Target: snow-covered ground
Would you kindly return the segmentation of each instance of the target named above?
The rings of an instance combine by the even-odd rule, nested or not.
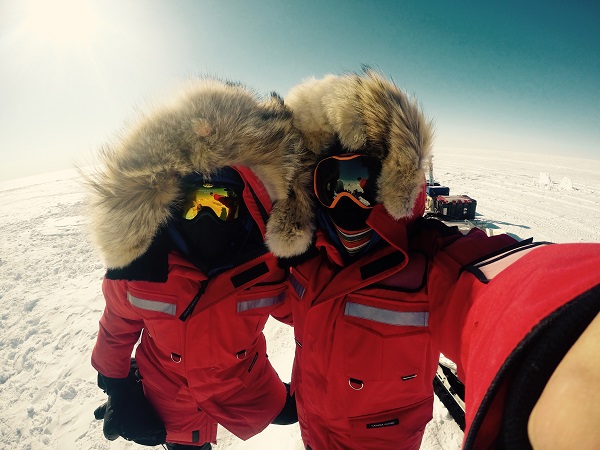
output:
[[[504,152],[483,152],[443,149],[435,151],[434,164],[434,178],[442,184],[449,186],[452,194],[465,194],[477,200],[476,220],[490,228],[496,228],[523,238],[533,237],[538,241],[565,242],[600,242],[600,160],[579,159],[561,156]]]
[[[87,240],[84,228],[83,191],[78,176],[71,171],[1,183],[0,254],[0,449],[81,449],[88,450],[141,448],[120,439],[111,443],[102,437],[101,423],[93,419],[93,409],[106,399],[95,383],[96,374],[88,362],[97,331],[97,323],[104,304],[100,289],[104,269]],[[450,187],[452,194],[466,194],[477,200],[477,223],[524,238],[532,236],[539,240],[559,242],[588,241],[600,242],[600,161],[550,156],[446,150],[438,150],[435,159],[435,179]],[[270,426],[261,434],[243,443],[221,428],[217,450],[248,450],[267,449],[298,450],[302,448],[297,426]],[[461,448],[462,433],[450,419],[444,407],[436,403],[433,419],[428,426],[422,448],[430,450],[452,450]],[[289,378],[293,354],[292,330],[274,322],[269,322],[267,332],[270,358],[284,380]]]

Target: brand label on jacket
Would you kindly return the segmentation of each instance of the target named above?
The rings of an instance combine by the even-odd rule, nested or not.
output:
[[[390,419],[385,421],[367,424],[366,423],[366,428],[369,429],[383,428],[386,427],[399,425],[399,420],[400,419],[396,418],[394,419]]]

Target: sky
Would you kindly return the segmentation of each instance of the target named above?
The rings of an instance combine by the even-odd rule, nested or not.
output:
[[[381,1],[201,0],[0,0],[0,181],[93,163],[97,150],[113,138],[135,111],[170,97],[181,82],[194,76],[209,75],[244,83],[263,96],[274,90],[284,97],[292,86],[310,77],[361,70],[363,64],[378,70],[419,100],[426,114],[434,120],[436,131],[435,149],[502,150],[576,156],[600,160],[600,4],[596,0],[479,2],[428,0]]]

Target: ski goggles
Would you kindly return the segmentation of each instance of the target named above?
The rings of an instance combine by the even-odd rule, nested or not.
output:
[[[205,183],[199,186],[196,186],[190,189],[184,201],[182,212],[182,217],[187,220],[192,221],[202,212],[208,212],[212,211],[217,218],[224,222],[228,222],[237,218],[239,214],[241,200],[237,193],[233,191],[230,187],[217,186],[210,183]]]
[[[334,208],[341,198],[347,197],[362,208],[369,209],[376,205],[376,182],[381,170],[381,163],[379,159],[359,154],[345,154],[347,155],[332,156],[321,160],[317,165],[314,172],[314,191],[317,198],[325,207]]]

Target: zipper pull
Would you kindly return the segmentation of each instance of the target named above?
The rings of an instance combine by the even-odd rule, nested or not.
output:
[[[183,312],[178,319],[183,322],[191,315],[195,308],[199,300],[206,290],[208,282],[208,280],[202,280],[198,291],[190,303]]]

